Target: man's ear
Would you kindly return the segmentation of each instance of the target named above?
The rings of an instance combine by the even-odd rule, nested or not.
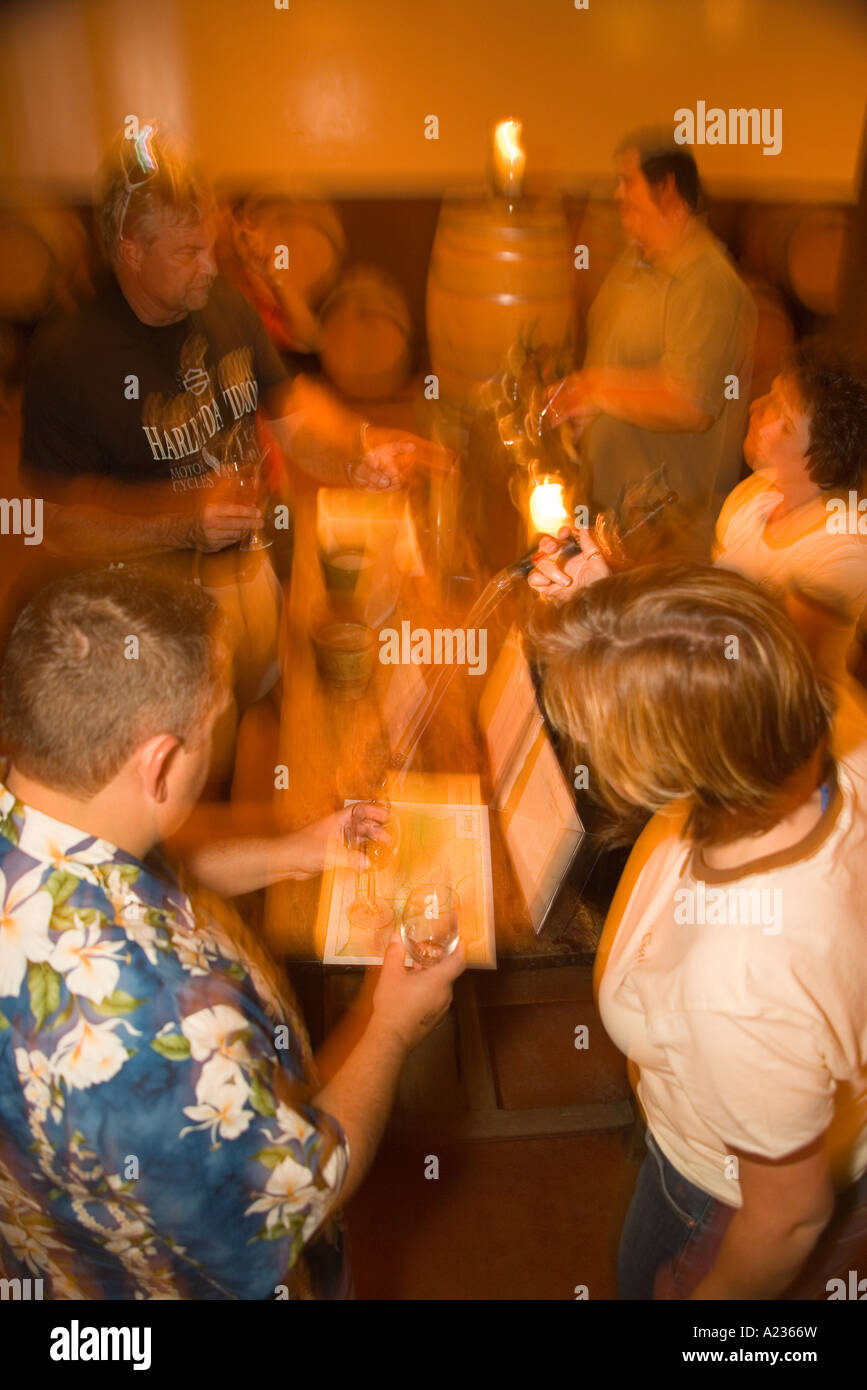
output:
[[[139,748],[136,761],[145,792],[152,799],[161,804],[166,801],[168,793],[168,778],[176,755],[182,744],[175,735],[162,734],[153,737]]]
[[[681,196],[677,188],[674,173],[670,171],[664,176],[662,183],[658,185],[657,204],[664,213],[669,214],[677,209],[682,202]]]
[[[142,261],[143,251],[139,243],[131,237],[124,237],[116,244],[116,255],[121,265],[130,270],[138,273]]]

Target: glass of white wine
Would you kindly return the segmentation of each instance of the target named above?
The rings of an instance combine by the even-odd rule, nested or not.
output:
[[[267,487],[263,470],[264,454],[260,453],[253,463],[245,464],[238,472],[238,483],[240,499],[244,505],[258,506],[264,513],[267,508]],[[246,533],[239,547],[241,551],[254,551],[270,548],[273,543],[266,533],[264,519],[259,526],[253,528]]]
[[[406,951],[413,960],[424,966],[432,965],[454,951],[460,938],[459,925],[460,904],[457,893],[452,887],[440,880],[419,885],[409,894],[402,914],[401,937]]]
[[[356,867],[354,899],[347,910],[347,917],[353,932],[365,934],[369,941],[371,954],[380,947],[384,948],[383,937],[392,926],[394,915],[391,903],[377,896],[376,871],[391,863],[397,851],[400,835],[399,820],[388,802],[379,801],[374,803],[356,803],[344,832],[346,847],[366,855],[367,867]],[[384,806],[388,813],[386,819],[377,823],[377,830],[388,839],[373,838],[365,826],[365,811],[372,804]]]

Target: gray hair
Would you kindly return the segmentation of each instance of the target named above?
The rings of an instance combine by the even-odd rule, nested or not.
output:
[[[114,140],[102,167],[96,212],[98,236],[109,261],[115,261],[120,237],[135,236],[151,246],[157,234],[156,224],[167,220],[173,224],[197,222],[214,207],[213,195],[205,180],[177,146],[158,132],[151,135],[148,145],[156,164],[155,171],[148,173],[137,157],[137,142],[122,131]]]

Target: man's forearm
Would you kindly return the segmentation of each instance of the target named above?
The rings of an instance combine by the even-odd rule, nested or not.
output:
[[[298,466],[322,483],[334,486],[349,486],[347,470],[349,464],[360,457],[362,417],[344,407],[331,392],[309,378],[298,375],[288,388],[278,388],[269,394],[266,404],[276,438]]]
[[[690,1297],[696,1300],[724,1299],[729,1300],[770,1299],[778,1297],[794,1280],[816,1243],[828,1219],[821,1217],[785,1229],[764,1227],[746,1217],[742,1208],[732,1219],[724,1237],[715,1264]]]
[[[191,546],[189,518],[177,513],[130,515],[119,514],[94,504],[74,503],[49,504],[46,510],[46,543],[51,551],[73,557],[90,558],[107,554],[137,558],[168,551],[187,548]]]
[[[676,432],[699,432],[709,427],[713,418],[695,405],[687,393],[670,382],[655,368],[591,368],[591,396],[598,409],[603,413],[645,429]]]
[[[398,1079],[408,1051],[405,1043],[393,1032],[383,1027],[374,1012],[359,1040],[347,1058],[312,1102],[320,1109],[333,1116],[341,1125],[349,1141],[350,1161],[348,1174],[340,1195],[341,1205],[345,1205],[358,1189],[371,1165],[391,1111]]]
[[[189,496],[175,493],[168,482],[121,482],[109,475],[89,474],[67,477],[33,469],[23,462],[20,473],[21,482],[32,495],[45,498],[45,545],[51,552],[82,558],[99,557],[104,555],[138,557],[193,546],[194,501]]]
[[[291,834],[281,833],[274,811],[269,805],[251,804],[200,802],[186,821],[165,843],[169,853],[187,867],[199,883],[224,897],[231,897],[258,890],[286,876],[291,866]]]
[[[289,834],[269,836],[219,840],[185,854],[185,863],[202,885],[227,898],[254,892],[295,876],[300,876],[292,855],[293,836]]]

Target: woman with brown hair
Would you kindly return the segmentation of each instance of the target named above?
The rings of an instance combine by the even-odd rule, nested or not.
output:
[[[792,350],[769,392],[752,403],[743,454],[752,472],[728,495],[717,522],[713,562],[777,589],[811,649],[816,665],[842,691],[847,690],[845,654],[867,600],[867,504],[861,498],[867,454],[867,387],[863,366],[821,340],[804,340]],[[606,564],[584,532],[581,555],[569,559],[561,568],[552,558],[543,558],[530,578],[530,585],[546,598],[567,598],[579,584],[609,572]],[[558,543],[545,537],[539,548],[553,558]]]
[[[545,702],[554,725],[586,749],[598,792],[615,810],[656,812],[635,846],[610,910],[597,959],[597,1002],[604,1026],[627,1057],[648,1130],[648,1149],[620,1242],[621,1297],[761,1298],[826,1296],[823,1281],[853,1258],[851,1242],[867,1238],[867,955],[864,950],[863,904],[867,893],[867,767],[834,762],[827,751],[832,703],[792,622],[765,591],[739,575],[708,567],[651,567],[593,582],[567,604],[539,606],[531,633],[543,669]]]

